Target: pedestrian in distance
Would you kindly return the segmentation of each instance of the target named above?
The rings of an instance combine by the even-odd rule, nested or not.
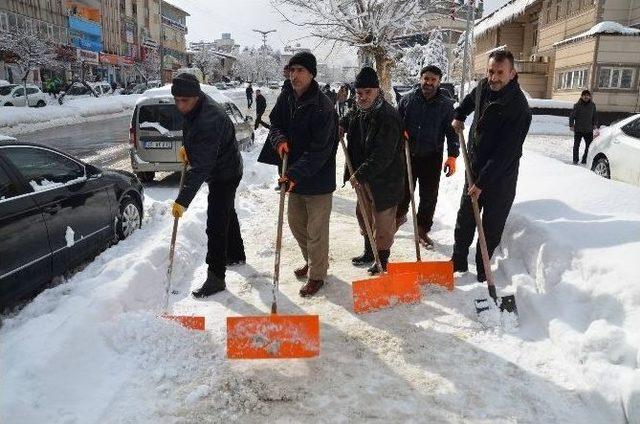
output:
[[[445,172],[447,177],[454,175],[456,168],[456,159],[459,154],[459,144],[457,135],[451,125],[454,114],[453,102],[440,87],[442,72],[437,66],[431,65],[423,68],[420,73],[420,85],[400,99],[398,110],[403,122],[403,129],[409,143],[414,186],[418,182],[420,200],[417,213],[418,236],[421,244],[429,248],[433,248],[434,243],[430,236],[437,199],[441,172]],[[410,203],[411,194],[407,183],[402,201],[398,209],[397,224],[398,228],[406,221]],[[445,137],[447,142],[447,160],[443,162]]]
[[[590,90],[583,90],[580,99],[575,103],[571,114],[569,118],[569,124],[570,128],[574,133],[573,158],[573,164],[578,164],[581,140],[584,139],[585,143],[585,149],[581,161],[582,164],[586,164],[588,150],[593,139],[593,133],[598,127],[597,112],[595,103],[593,102]]]
[[[255,129],[256,131],[261,123],[265,128],[269,129],[271,127],[262,121],[262,117],[266,109],[266,100],[259,89],[256,89],[256,117],[254,130]]]
[[[247,108],[250,110],[253,102],[253,92],[254,92],[251,81],[249,83],[245,91],[246,92],[247,104]]]
[[[396,209],[404,194],[405,176],[405,165],[402,134],[402,121],[396,109],[384,99],[375,70],[370,67],[364,67],[357,76],[355,81],[356,99],[356,107],[340,120],[340,128],[346,135],[348,144],[347,150],[354,169],[353,175],[345,168],[344,180],[349,182],[361,195],[357,205],[356,211],[361,233],[364,238],[364,251],[362,255],[352,258],[352,263],[357,266],[363,265],[374,261],[373,249],[366,234],[364,219],[361,213],[361,207],[367,211],[369,221],[372,225],[375,243],[383,270],[386,270],[396,230]],[[380,272],[376,263],[367,270],[372,275]]]
[[[197,298],[209,296],[226,289],[225,276],[227,264],[242,263],[246,260],[238,219],[234,208],[235,194],[242,176],[242,160],[236,140],[234,125],[224,110],[212,99],[201,91],[199,82],[193,74],[182,73],[173,78],[171,92],[174,97],[176,107],[183,117],[183,147],[178,154],[181,161],[189,165],[184,178],[184,185],[172,206],[172,213],[175,218],[181,218],[203,183],[207,182],[209,187],[206,231],[208,240],[206,262],[208,266],[207,279],[199,289],[192,293]]]
[[[336,184],[337,116],[330,100],[321,91],[315,79],[317,68],[315,56],[307,51],[294,54],[289,61],[291,92],[283,90],[270,114],[271,129],[267,140],[281,159],[287,154],[288,166],[279,182],[285,186],[289,194],[288,207],[288,224],[300,248],[305,264],[293,272],[297,278],[306,278],[306,283],[300,288],[300,295],[304,297],[314,295],[323,286],[329,265],[329,222],[332,206],[332,197]]]
[[[456,221],[452,261],[456,272],[464,272],[468,270],[467,259],[469,248],[474,238],[475,224],[471,198],[477,199],[481,210],[483,225],[489,257],[500,243],[502,233],[516,193],[519,165],[523,144],[531,122],[531,114],[526,97],[519,86],[512,53],[504,49],[489,53],[486,77],[466,96],[456,111],[452,125],[456,132],[463,131],[465,119],[474,111],[473,121],[469,134],[468,152],[471,172],[474,183],[470,188],[465,182]],[[479,245],[476,245],[477,280],[482,283],[486,278]]]

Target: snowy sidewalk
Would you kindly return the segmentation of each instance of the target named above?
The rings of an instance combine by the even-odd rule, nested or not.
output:
[[[225,357],[225,317],[269,313],[277,207],[275,168],[254,163],[266,132],[259,130],[255,150],[245,155],[245,174],[238,193],[237,206],[249,263],[228,270],[227,291],[203,302],[188,296],[205,278],[206,233],[206,189],[201,190],[180,224],[173,284],[181,292],[171,298],[175,313],[206,315],[207,333],[193,333],[155,316],[162,299],[171,226],[170,205],[176,194],[177,180],[163,181],[147,190],[145,227],[104,253],[66,283],[42,293],[16,316],[5,320],[0,331],[2,364],[1,379],[8,388],[0,401],[1,422],[80,422],[84,423],[157,422],[471,422],[622,423],[640,418],[639,380],[640,274],[636,266],[640,253],[640,189],[601,179],[587,171],[527,152],[523,158],[517,198],[498,255],[497,281],[502,292],[516,291],[521,327],[510,332],[483,329],[476,320],[472,299],[487,293],[472,272],[457,278],[454,292],[424,286],[422,303],[361,315],[353,314],[350,281],[364,277],[365,269],[352,267],[349,258],[361,251],[362,240],[358,233],[353,192],[348,186],[335,192],[331,225],[330,277],[317,297],[302,300],[297,293],[300,285],[291,272],[303,261],[288,228],[284,233],[280,313],[320,314],[321,325],[321,356],[312,360],[229,361]],[[426,258],[446,259],[451,253],[453,230],[463,179],[463,168],[454,177],[442,179],[434,228],[435,252],[425,252]],[[402,227],[392,251],[393,260],[412,259],[413,252],[411,222]],[[343,157],[339,153],[338,175],[342,176]]]

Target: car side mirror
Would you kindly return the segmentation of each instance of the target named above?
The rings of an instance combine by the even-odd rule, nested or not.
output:
[[[93,165],[87,164],[85,167],[85,171],[87,179],[88,178],[97,178],[101,176],[102,174],[102,170]]]

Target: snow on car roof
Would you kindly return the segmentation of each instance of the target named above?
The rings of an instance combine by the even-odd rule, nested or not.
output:
[[[161,87],[149,89],[144,92],[136,104],[142,103],[145,99],[156,97],[173,97],[171,93],[171,88],[172,84],[168,84]],[[233,103],[231,99],[223,94],[215,87],[210,85],[204,84],[200,84],[200,87],[203,92],[209,96],[214,100],[219,103]]]

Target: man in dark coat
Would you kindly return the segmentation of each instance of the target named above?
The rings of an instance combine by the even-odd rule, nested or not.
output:
[[[597,119],[597,113],[595,104],[592,100],[591,94],[589,90],[583,90],[579,101],[574,106],[569,119],[569,124],[570,128],[574,133],[573,158],[573,163],[578,165],[579,155],[579,150],[582,138],[585,140],[585,148],[581,163],[586,165],[586,161],[589,147],[593,139],[593,131],[598,128]]]
[[[180,160],[191,165],[186,172],[184,185],[173,205],[172,210],[174,217],[180,218],[188,207],[202,184],[206,181],[209,185],[207,226],[208,246],[206,261],[208,265],[207,278],[201,288],[193,292],[194,297],[205,297],[226,289],[225,276],[228,252],[230,262],[242,262],[246,259],[237,216],[234,207],[235,193],[242,176],[242,160],[237,144],[234,125],[223,109],[214,101],[200,90],[199,82],[192,74],[182,73],[173,79],[171,90],[178,111],[184,116],[183,129],[183,149],[179,151]]]
[[[385,100],[379,87],[379,79],[374,69],[365,66],[357,76],[355,82],[357,107],[352,110],[340,122],[340,127],[347,136],[349,155],[354,168],[354,175],[349,175],[345,169],[345,181],[349,181],[363,196],[364,209],[370,212],[368,218],[373,230],[375,241],[382,267],[385,271],[396,230],[396,209],[404,194],[405,166],[403,150],[401,118],[395,109]],[[356,211],[361,231],[365,239],[365,250],[362,256],[351,259],[354,265],[360,265],[374,260],[372,249],[367,237],[359,203]],[[381,272],[375,263],[368,271],[373,275]]]
[[[256,91],[256,116],[255,125],[254,129],[258,129],[259,125],[262,124],[265,128],[269,129],[271,127],[262,122],[262,116],[266,109],[266,99],[258,88]]]
[[[250,81],[246,89],[247,107],[250,110],[253,102],[253,88],[251,83]]]
[[[329,221],[332,205],[332,194],[336,187],[335,174],[336,170],[335,157],[337,146],[337,115],[329,99],[321,92],[315,79],[317,71],[316,58],[310,52],[301,52],[294,55],[289,62],[290,79],[292,88],[291,92],[283,90],[270,114],[271,127],[268,140],[281,159],[286,152],[288,156],[288,166],[279,182],[285,184],[289,193],[288,210],[288,222],[291,230],[298,243],[305,261],[305,265],[293,271],[298,278],[309,278],[300,290],[300,295],[304,297],[313,295],[321,288],[327,275],[329,246]]]
[[[477,199],[482,210],[483,226],[490,258],[500,242],[505,223],[515,196],[522,147],[531,122],[531,113],[527,100],[519,86],[515,69],[513,56],[509,51],[501,50],[490,53],[487,66],[487,75],[464,99],[456,111],[452,125],[457,132],[463,131],[465,118],[474,111],[473,123],[469,132],[468,152],[474,184],[470,187],[465,183],[458,212],[454,236],[455,240],[452,259],[455,272],[466,272],[468,251],[474,237],[475,227],[471,198]],[[487,280],[483,266],[480,247],[476,246],[477,279],[481,282]]]
[[[441,169],[445,171],[448,178],[455,172],[456,159],[459,154],[459,145],[457,136],[451,125],[454,111],[453,102],[440,88],[442,72],[437,66],[431,65],[423,68],[420,73],[420,85],[402,98],[398,106],[398,110],[403,121],[405,134],[409,141],[414,187],[417,180],[419,189],[419,204],[417,215],[418,236],[422,244],[429,248],[433,248],[433,242],[428,234],[431,230],[438,194]],[[406,222],[410,201],[409,184],[405,188],[405,195],[398,209],[398,227]],[[443,151],[446,136],[448,159],[443,163]]]

